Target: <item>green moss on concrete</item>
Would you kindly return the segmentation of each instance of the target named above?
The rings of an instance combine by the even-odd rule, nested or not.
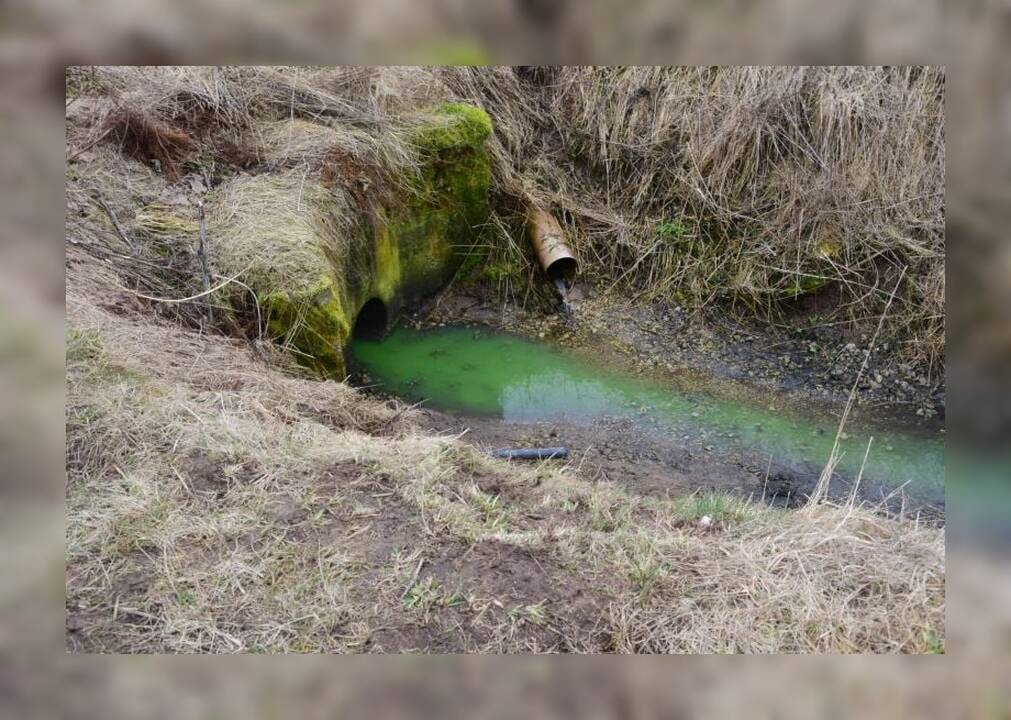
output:
[[[436,291],[451,278],[474,247],[488,216],[488,194],[491,181],[491,163],[484,144],[492,130],[491,120],[481,108],[462,104],[444,104],[431,113],[432,124],[418,132],[419,143],[428,153],[425,165],[415,183],[414,192],[404,204],[389,209],[384,218],[386,229],[398,245],[404,297],[408,299]]]
[[[375,230],[375,277],[373,285],[375,295],[389,305],[393,302],[402,282],[402,276],[399,247],[387,227],[380,224]]]
[[[425,125],[416,132],[414,140],[416,145],[424,151],[439,152],[446,150],[466,148],[479,149],[492,133],[492,121],[484,110],[476,106],[462,103],[445,103],[434,109],[430,114]]]
[[[231,233],[232,265],[250,257],[263,259],[246,274],[266,314],[269,333],[294,347],[302,363],[327,376],[341,378],[345,375],[344,351],[360,307],[374,296],[384,301],[392,317],[403,305],[441,288],[452,278],[479,237],[480,227],[487,221],[491,167],[485,143],[491,132],[491,121],[482,109],[464,104],[445,104],[431,111],[428,123],[416,131],[416,141],[422,152],[422,171],[412,180],[413,186],[398,198],[374,203],[357,222],[346,222],[348,208],[333,203],[332,197],[317,186],[271,183],[265,192],[231,193],[231,202],[249,195],[248,218]],[[301,208],[298,217],[288,216],[294,206]],[[291,196],[297,191],[302,202],[295,204]]]
[[[275,290],[260,297],[260,303],[266,315],[268,330],[273,336],[282,338],[297,350],[299,359],[302,363],[327,377],[343,379],[345,372],[343,349],[351,334],[351,322],[346,311],[340,287],[330,275],[322,274],[317,283],[306,291],[296,292]]]

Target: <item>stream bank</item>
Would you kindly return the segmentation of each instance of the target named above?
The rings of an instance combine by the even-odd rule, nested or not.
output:
[[[480,288],[450,290],[422,305],[404,324],[421,330],[463,324],[504,331],[530,338],[592,363],[615,369],[633,382],[675,385],[691,393],[698,391],[771,412],[768,417],[805,413],[819,421],[811,430],[817,449],[830,442],[845,396],[839,377],[812,352],[807,360],[780,367],[763,348],[780,342],[780,356],[796,357],[797,341],[785,343],[775,332],[706,324],[671,309],[636,307],[577,286],[571,315],[545,315],[537,311],[487,302]],[[423,414],[425,425],[434,431],[464,435],[464,439],[488,451],[495,448],[565,445],[572,450],[572,463],[584,479],[615,481],[645,495],[676,496],[710,488],[762,499],[779,505],[796,506],[813,490],[823,463],[778,456],[754,446],[724,444],[721,437],[741,437],[737,432],[687,432],[641,422],[616,408],[588,422],[568,417],[493,417],[438,406],[438,401],[425,403]],[[937,411],[914,413],[910,405],[884,401],[882,391],[855,411],[849,432],[856,426],[871,427],[880,439],[893,430],[944,444]],[[924,511],[933,516],[943,515],[943,473],[934,462],[924,474],[942,487],[894,495],[887,504],[893,509]],[[880,502],[896,488],[864,479],[859,495],[869,502]],[[845,497],[851,484],[842,478],[832,486],[836,497]],[[917,399],[925,409],[937,394],[922,391]],[[359,375],[352,379],[365,385],[376,379]],[[885,369],[871,362],[871,377]],[[835,354],[853,354],[844,343]],[[851,467],[850,481],[859,468]]]

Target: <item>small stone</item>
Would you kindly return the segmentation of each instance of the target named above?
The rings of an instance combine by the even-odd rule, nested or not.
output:
[[[712,524],[712,519],[709,515],[705,515],[700,518],[698,523],[699,527],[704,529],[709,528]]]

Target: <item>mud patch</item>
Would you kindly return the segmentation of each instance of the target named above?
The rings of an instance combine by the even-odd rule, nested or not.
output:
[[[257,478],[260,474],[259,468],[250,462],[231,463],[211,456],[201,451],[194,451],[183,459],[180,466],[188,488],[194,495],[219,499],[223,498],[232,484],[248,484]]]
[[[384,473],[371,473],[364,467],[352,462],[334,464],[325,470],[316,481],[316,497],[323,500],[337,497],[340,507],[331,512],[319,533],[320,542],[341,545],[369,564],[375,566],[386,562],[393,553],[405,550],[423,542],[423,531],[418,522],[419,517],[417,511],[405,503],[395,491],[392,479]]]
[[[276,523],[286,525],[294,525],[304,520],[309,512],[294,498],[290,495],[284,494],[273,498],[267,504],[266,510],[270,518]]]
[[[367,643],[369,650],[395,654],[403,653],[454,654],[465,651],[454,632],[437,628],[430,625],[409,624],[395,627],[382,627],[375,630],[371,635]]]
[[[150,588],[159,580],[156,565],[159,555],[158,551],[152,548],[143,552],[132,553],[111,569],[107,586],[102,589],[102,602],[97,604],[86,603],[72,589],[80,586],[87,574],[79,565],[68,565],[66,572],[67,599],[65,605],[65,646],[68,652],[93,653],[115,651],[121,647],[118,639],[126,627],[153,628],[157,623],[144,613],[130,611],[130,606],[142,606]]]
[[[563,567],[549,550],[532,550],[491,539],[471,545],[454,538],[419,538],[422,553],[417,571],[396,602],[399,607],[389,607],[366,643],[367,650],[386,653],[411,652],[435,653],[588,651],[598,649],[598,623],[604,603],[586,582]],[[411,592],[431,592],[429,604],[412,601]]]
[[[331,465],[320,474],[315,483],[319,493],[332,495],[344,491],[350,486],[357,486],[366,475],[365,468],[353,462],[343,462]]]
[[[658,433],[632,432],[629,422],[620,420],[603,420],[592,425],[562,423],[508,423],[495,419],[460,416],[429,410],[421,413],[422,426],[436,431],[457,434],[467,431],[461,438],[487,453],[499,447],[534,447],[563,445],[570,449],[569,465],[580,477],[589,482],[605,481],[614,483],[638,495],[660,498],[680,497],[702,488],[733,492],[746,496],[760,497],[768,458],[723,454],[710,451],[702,444]],[[499,490],[505,494],[503,499],[514,499],[524,488],[497,481],[495,476],[477,480],[484,493]]]
[[[458,588],[473,598],[490,600],[489,612],[500,621],[509,625],[520,641],[543,650],[573,650],[584,647],[596,626],[600,611],[599,600],[583,579],[565,570],[550,551],[523,547],[487,539],[452,556],[445,556],[433,563],[429,572],[447,587]],[[486,640],[488,631],[471,627],[477,645]]]

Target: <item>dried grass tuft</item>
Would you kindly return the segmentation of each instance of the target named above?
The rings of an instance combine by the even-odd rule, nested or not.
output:
[[[869,509],[820,505],[816,513],[758,514],[753,520],[723,536],[701,535],[684,537],[672,544],[661,540],[654,551],[655,562],[669,570],[651,587],[647,601],[618,601],[610,605],[610,619],[616,629],[616,650],[639,653],[720,653],[929,652],[942,642],[944,619],[944,543],[942,530],[878,517]]]
[[[700,309],[715,303],[772,321],[796,307],[797,297],[830,286],[842,292],[834,318],[864,324],[876,320],[902,267],[910,268],[888,328],[904,340],[908,355],[943,363],[944,171],[944,71],[939,68],[668,68],[563,67],[523,73],[506,68],[452,68],[441,74],[455,95],[482,103],[495,120],[494,158],[497,187],[505,194],[554,208],[568,223],[581,264],[644,299],[676,299]]]
[[[330,272],[330,267],[342,268],[347,260],[347,246],[352,236],[356,215],[347,194],[323,188],[300,171],[234,177],[214,192],[208,226],[212,261],[222,274],[229,275],[245,270],[245,281],[257,288],[282,288],[295,292],[306,290],[319,283],[320,278]]]

